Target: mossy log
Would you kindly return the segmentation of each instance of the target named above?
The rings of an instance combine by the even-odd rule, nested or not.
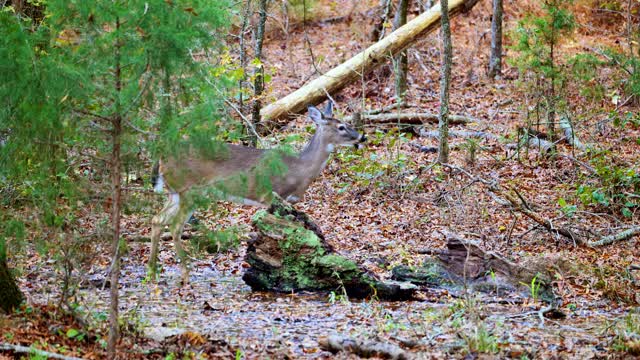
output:
[[[268,211],[263,210],[254,215],[253,224],[259,236],[249,243],[245,259],[251,267],[243,274],[243,279],[253,290],[260,291],[291,292],[303,291],[335,291],[339,293],[345,292],[350,298],[364,298],[374,296],[386,300],[404,300],[412,298],[417,287],[411,284],[393,281],[383,282],[360,267],[354,262],[338,254],[325,240],[318,226],[305,214],[296,210],[281,200],[277,200]]]
[[[13,309],[17,308],[23,300],[23,297],[10,271],[9,270],[5,259],[0,256],[0,309],[6,313],[10,312]]]

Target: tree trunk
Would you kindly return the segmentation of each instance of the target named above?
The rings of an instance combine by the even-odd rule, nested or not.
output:
[[[5,257],[0,255],[0,310],[1,310],[7,313],[19,306],[23,299],[22,294],[17,285],[11,273],[8,268]]]
[[[450,24],[448,10],[448,0],[441,0],[441,28],[443,48],[440,89],[440,108],[438,129],[439,131],[439,144],[438,148],[439,154],[438,161],[441,163],[448,163],[449,157],[448,132],[449,128],[449,91],[451,74],[452,58],[452,50]]]
[[[261,97],[264,89],[264,67],[262,63],[262,50],[265,30],[266,16],[267,0],[260,0],[259,20],[256,37],[255,52],[255,59],[257,60],[258,64],[255,70],[254,77],[254,98],[252,113],[252,122],[255,128],[261,119],[260,114],[262,106],[262,101]],[[257,138],[253,132],[250,132],[250,145],[254,147],[257,145]]]
[[[493,0],[493,12],[491,29],[492,33],[491,42],[491,51],[489,63],[488,76],[492,78],[501,75],[502,65],[502,35],[503,13],[503,0]]]
[[[240,113],[245,114],[244,91],[246,76],[246,72],[247,64],[245,40],[245,33],[249,22],[251,5],[251,0],[246,0],[245,3],[243,13],[242,23],[239,35],[239,48],[240,66],[242,71],[242,75],[240,79],[238,84],[239,90],[239,109]],[[247,126],[246,130],[246,134],[250,137],[251,131]]]
[[[109,334],[107,350],[109,358],[115,358],[116,346],[119,336],[118,309],[118,299],[120,264],[120,255],[119,251],[120,243],[121,188],[121,146],[122,124],[122,111],[120,101],[116,100],[116,108],[112,121],[112,130],[111,134],[112,138],[111,171],[112,195],[111,224],[112,226],[112,252],[113,256],[112,265],[110,271],[110,301],[109,324]],[[117,95],[116,99],[120,99],[120,93],[122,89],[120,48],[122,45],[120,39],[116,39],[115,54],[115,70],[114,74],[115,88]],[[120,25],[119,18],[116,21],[116,29],[119,29]]]
[[[394,58],[396,102],[400,102],[404,101],[405,95],[407,88],[407,82],[408,62],[406,49]],[[407,20],[407,12],[409,4],[409,0],[399,0],[394,20],[394,31],[406,24]]]
[[[263,108],[261,112],[264,121],[275,121],[286,117],[292,114],[300,113],[306,109],[307,104],[317,105],[326,99],[328,94],[334,94],[362,76],[386,62],[389,55],[395,55],[409,47],[413,43],[438,27],[438,20],[440,16],[440,5],[436,5],[426,12],[412,20],[377,43],[338,66],[308,83],[296,91],[273,103]],[[469,10],[476,4],[478,0],[453,0],[449,2],[450,16]]]

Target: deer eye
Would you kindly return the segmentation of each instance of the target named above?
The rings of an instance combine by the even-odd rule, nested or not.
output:
[[[346,129],[345,125],[339,125],[338,128],[341,132],[342,131],[346,130]]]

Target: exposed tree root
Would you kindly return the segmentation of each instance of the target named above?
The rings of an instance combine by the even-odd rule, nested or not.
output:
[[[381,357],[387,359],[395,359],[399,360],[411,358],[410,354],[395,344],[376,342],[378,341],[366,341],[333,335],[319,340],[320,347],[333,353],[344,351],[352,353],[364,358],[375,357]]]

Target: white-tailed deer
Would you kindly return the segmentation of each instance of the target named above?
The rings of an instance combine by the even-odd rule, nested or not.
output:
[[[296,156],[282,156],[280,164],[284,164],[287,168],[275,173],[260,171],[261,164],[277,153],[273,151],[229,144],[226,150],[210,156],[196,155],[176,156],[160,163],[159,174],[155,188],[160,190],[165,183],[170,191],[169,199],[162,210],[152,220],[151,240],[152,244],[149,262],[149,271],[151,276],[155,277],[157,269],[156,264],[160,237],[164,226],[169,224],[177,254],[180,258],[183,284],[188,283],[189,278],[186,254],[181,244],[181,237],[184,225],[193,210],[189,195],[192,191],[213,188],[217,189],[224,199],[253,206],[268,206],[272,198],[272,191],[291,203],[301,200],[306,190],[322,171],[335,147],[342,145],[359,147],[367,138],[348,125],[332,117],[332,104],[330,100],[323,113],[314,106],[308,106],[308,116],[316,125],[316,132],[303,150]],[[265,178],[270,179],[270,186],[261,185]]]

